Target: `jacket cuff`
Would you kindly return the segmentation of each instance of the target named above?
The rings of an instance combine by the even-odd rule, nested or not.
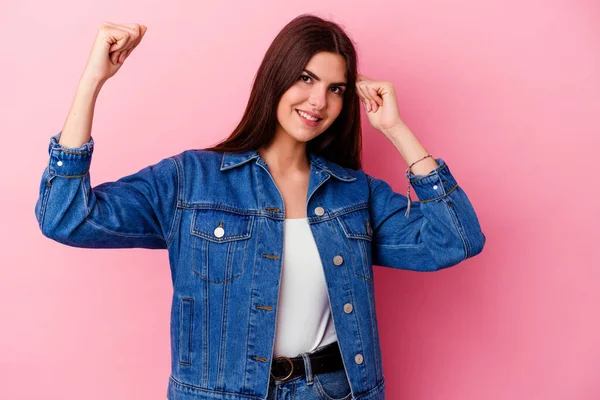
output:
[[[85,143],[80,147],[74,148],[69,148],[58,144],[62,131],[51,137],[48,149],[50,157],[48,168],[50,175],[55,175],[67,177],[74,177],[84,175],[89,171],[94,144],[92,136],[89,141]]]
[[[432,171],[427,175],[417,175],[409,171],[406,176],[418,197],[421,202],[441,199],[447,195],[458,186],[447,165],[442,158],[437,158],[438,167]]]

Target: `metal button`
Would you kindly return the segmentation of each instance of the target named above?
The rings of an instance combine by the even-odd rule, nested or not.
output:
[[[366,227],[367,233],[370,237],[371,236],[373,235],[373,231],[370,223],[368,219],[366,222]]]
[[[437,184],[436,186],[435,184],[433,187],[434,190],[437,190],[438,188]]]
[[[362,354],[357,354],[355,357],[355,362],[358,364],[362,364],[363,360],[363,358]]]
[[[219,238],[223,236],[224,234],[224,229],[221,227],[216,227],[214,231],[214,235]]]
[[[333,259],[334,264],[337,266],[341,265],[343,262],[344,261],[342,256],[338,255],[336,255]]]
[[[63,164],[63,162],[59,160],[57,163],[58,166],[62,166]]]
[[[319,216],[320,216],[324,215],[324,211],[325,212],[323,208],[321,207],[317,207],[314,209],[314,213]]]
[[[351,303],[346,303],[344,306],[344,312],[347,313],[351,313],[353,309],[353,307]]]

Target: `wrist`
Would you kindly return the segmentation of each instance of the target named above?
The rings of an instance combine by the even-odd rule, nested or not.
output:
[[[107,80],[103,79],[90,75],[89,75],[84,72],[81,77],[80,79],[79,86],[81,87],[90,88],[96,91],[102,88],[102,87],[106,81]]]
[[[400,123],[390,128],[380,130],[386,137],[390,138],[390,140],[394,141],[394,139],[398,139],[402,138],[402,137],[412,133],[411,131],[406,124],[402,123]]]

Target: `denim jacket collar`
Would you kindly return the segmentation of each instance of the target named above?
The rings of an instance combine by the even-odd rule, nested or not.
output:
[[[241,165],[256,158],[256,164],[266,165],[266,164],[256,149],[250,151],[234,153],[230,152],[223,152],[222,161],[220,169],[222,171],[228,170]],[[348,174],[343,167],[311,152],[308,152],[309,158],[312,164],[321,169],[327,172],[336,178],[342,181],[351,182],[356,180],[356,178]]]

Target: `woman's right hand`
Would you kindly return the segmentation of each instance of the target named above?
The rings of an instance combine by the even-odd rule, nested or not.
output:
[[[123,64],[124,61],[138,45],[142,39],[147,29],[146,26],[138,24],[115,24],[108,22],[104,22],[101,26],[98,32],[85,69],[83,75],[86,78],[103,83],[115,74]]]

